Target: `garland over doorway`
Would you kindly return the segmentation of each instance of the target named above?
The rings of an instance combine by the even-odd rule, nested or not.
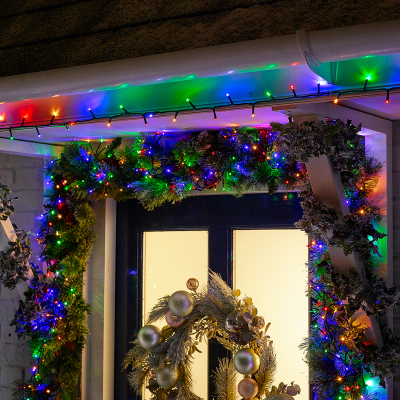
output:
[[[14,399],[23,400],[55,399],[62,400],[78,399],[81,368],[79,357],[84,345],[84,336],[87,332],[86,315],[89,309],[82,296],[83,274],[95,236],[93,232],[94,216],[91,205],[94,200],[109,198],[120,200],[138,198],[148,210],[169,201],[180,201],[194,190],[212,189],[221,181],[226,191],[237,196],[247,190],[267,187],[271,194],[279,188],[298,190],[304,212],[302,220],[296,225],[310,234],[309,247],[311,251],[309,291],[312,301],[310,333],[302,344],[310,367],[310,381],[319,399],[372,399],[376,397],[375,387],[385,387],[385,379],[393,375],[395,364],[399,362],[400,340],[384,324],[387,315],[399,301],[394,288],[388,288],[379,274],[379,258],[377,241],[385,236],[375,227],[381,212],[372,197],[381,166],[375,159],[367,156],[361,140],[357,133],[361,129],[350,122],[330,121],[319,123],[273,125],[273,129],[234,129],[193,134],[172,144],[159,135],[137,138],[127,149],[121,149],[119,138],[104,148],[72,143],[67,145],[58,160],[48,162],[46,172],[49,188],[46,194],[49,200],[45,206],[46,212],[38,218],[40,224],[37,237],[42,247],[41,261],[47,263],[48,273],[44,275],[37,266],[31,265],[33,276],[25,300],[21,302],[13,322],[19,335],[29,335],[33,358],[32,379],[17,384]],[[316,200],[304,165],[312,159],[328,156],[335,171],[340,175],[349,214],[345,216]],[[337,247],[346,254],[357,254],[362,263],[362,272],[338,273],[338,265],[333,264],[329,251]],[[379,344],[366,340],[367,326],[351,317],[358,309],[379,321],[383,340]],[[2,276],[6,276],[11,288],[21,274],[27,274],[27,265],[5,263],[2,252]],[[10,243],[9,258],[13,258],[17,243]]]

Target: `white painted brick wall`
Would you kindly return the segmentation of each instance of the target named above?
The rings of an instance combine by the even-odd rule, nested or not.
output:
[[[18,228],[35,232],[35,217],[43,211],[43,159],[39,158],[11,155],[0,153],[0,182],[9,186],[12,191],[12,196],[20,196],[19,200],[15,201],[16,213],[11,217],[11,221],[17,224]],[[0,292],[0,400],[9,400],[12,396],[13,382],[18,379],[25,378],[29,379],[31,375],[30,371],[31,355],[27,341],[22,338],[18,339],[14,328],[9,325],[18,306],[19,296],[17,290],[10,290],[1,285]],[[33,235],[31,241],[34,252],[31,261],[37,263],[39,247]]]

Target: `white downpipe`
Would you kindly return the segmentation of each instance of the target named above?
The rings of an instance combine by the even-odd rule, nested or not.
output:
[[[173,80],[181,80],[191,74],[198,78],[265,69],[269,65],[275,65],[275,68],[282,68],[306,63],[303,55],[305,49],[320,63],[358,58],[368,55],[386,55],[400,53],[400,20],[390,21],[310,32],[303,36],[301,45],[296,34],[188,50],[87,65],[0,78],[1,101],[16,101],[28,98],[42,98],[58,95],[66,95],[82,93],[92,90],[101,90],[125,84],[136,86],[167,82]]]

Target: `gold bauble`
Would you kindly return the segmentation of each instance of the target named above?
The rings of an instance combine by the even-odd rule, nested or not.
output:
[[[240,373],[244,375],[251,375],[258,370],[260,364],[260,360],[259,356],[255,353],[253,349],[248,348],[238,350],[234,356],[233,363],[234,361],[234,368]]]
[[[137,338],[139,343],[143,348],[148,349],[152,349],[160,345],[162,341],[162,334],[159,328],[155,326],[151,325],[146,325],[140,329],[138,333],[138,337]]]
[[[174,330],[171,326],[167,325],[163,327],[162,330],[161,329],[163,339],[165,340],[172,336],[174,332]]]
[[[238,387],[238,393],[245,399],[249,399],[253,398],[257,395],[258,391],[258,386],[256,381],[250,378],[245,378],[239,382]]]
[[[185,291],[181,290],[174,293],[170,296],[168,303],[169,309],[174,316],[183,317],[187,316],[193,311],[194,305],[194,300],[193,296],[189,293]]]
[[[157,393],[156,392],[160,387],[154,378],[150,378],[149,381],[148,387],[149,391],[153,394]]]
[[[191,278],[187,280],[186,285],[188,289],[195,292],[199,286],[199,281],[195,278]]]
[[[165,367],[161,367],[157,369],[157,373],[156,380],[159,385],[166,390],[170,390],[175,387],[177,382],[179,378],[179,374],[178,370],[171,367],[171,365],[166,365]]]

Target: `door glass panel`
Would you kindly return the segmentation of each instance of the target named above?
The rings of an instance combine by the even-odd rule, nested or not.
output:
[[[258,315],[264,316],[266,323],[271,322],[268,332],[272,339],[277,356],[277,371],[275,377],[275,387],[281,382],[288,384],[294,380],[301,388],[301,394],[295,397],[301,400],[309,399],[308,369],[303,359],[303,352],[297,347],[308,334],[309,308],[308,299],[305,294],[308,280],[308,272],[305,264],[308,259],[308,239],[305,233],[297,229],[275,230],[234,230],[234,286],[250,297],[258,310]]]
[[[197,278],[201,287],[207,284],[208,274],[208,231],[164,231],[162,232],[145,232],[143,239],[143,312],[144,320],[159,298],[179,290],[187,290],[186,281],[190,278]],[[203,353],[195,353],[192,365],[194,388],[194,392],[199,396],[206,399],[208,395],[208,348],[202,341],[197,348]],[[165,319],[153,324],[161,328],[166,325]],[[152,398],[150,393],[147,389],[144,395],[145,400]]]

